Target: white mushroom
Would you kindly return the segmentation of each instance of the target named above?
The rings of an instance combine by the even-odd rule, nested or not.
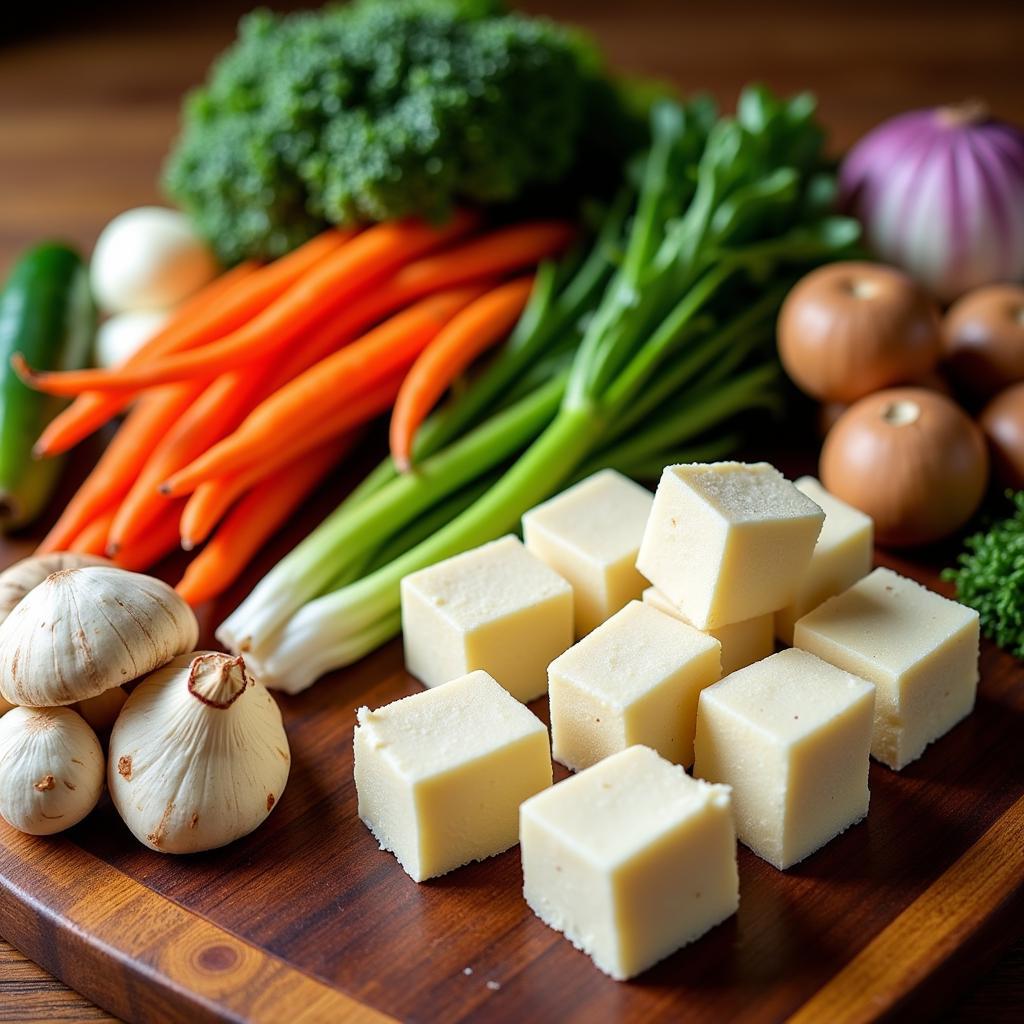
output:
[[[35,835],[47,835],[62,831],[78,823],[94,808],[102,792],[104,775],[104,756],[96,735],[80,716],[66,708],[38,708],[16,707],[0,720],[0,815],[18,830]]]
[[[25,595],[52,573],[67,568],[77,568],[92,565],[110,565],[106,559],[95,556],[70,552],[55,552],[42,555],[33,555],[14,563],[0,573],[0,624]],[[16,706],[0,695],[0,717]]]
[[[106,559],[96,556],[72,552],[53,552],[41,555],[33,555],[14,563],[0,573],[0,622],[6,619],[17,604],[33,589],[53,573],[66,569],[113,564]]]
[[[57,571],[27,593],[0,626],[0,695],[14,704],[46,707],[73,704],[140,677],[196,646],[199,628],[191,609],[170,587],[156,579],[107,565]]]
[[[277,803],[287,783],[291,755],[278,706],[266,688],[249,676],[242,658],[212,651],[179,657],[143,681],[130,696],[112,731],[107,781],[115,807],[139,841],[160,853],[191,853],[223,846],[258,828]]]

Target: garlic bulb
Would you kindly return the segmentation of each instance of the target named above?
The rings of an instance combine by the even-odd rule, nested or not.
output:
[[[267,689],[248,675],[243,659],[214,651],[181,656],[143,681],[133,692],[114,726],[109,749],[108,784],[115,807],[139,841],[160,853],[192,853],[226,845],[256,829],[277,803],[286,784],[290,765],[290,752],[279,709]]]
[[[37,708],[17,707],[0,720],[0,815],[18,830],[35,835],[48,835],[62,831],[78,823],[95,807],[102,792],[104,775],[104,756],[96,735],[81,717],[66,708]]]
[[[101,738],[108,736],[128,697],[127,691],[122,686],[116,686],[97,695],[75,703],[72,707],[90,726]]]
[[[72,704],[144,675],[196,645],[199,627],[190,608],[172,589],[159,580],[111,566],[92,566],[54,572],[25,596],[0,626],[0,694],[14,704],[47,707]]]
[[[108,560],[97,556],[72,552],[55,552],[46,554],[30,556],[11,565],[0,574],[0,623],[4,620],[27,593],[41,583],[52,573],[71,568],[80,568],[88,566],[112,565]]]

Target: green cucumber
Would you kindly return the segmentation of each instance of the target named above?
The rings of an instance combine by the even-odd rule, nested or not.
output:
[[[24,255],[14,267],[0,296],[0,529],[13,529],[33,521],[45,507],[56,485],[64,460],[60,458],[35,459],[31,447],[49,422],[67,404],[67,400],[37,393],[24,384],[11,367],[12,354],[21,353],[31,367],[50,370],[77,369],[87,365],[95,332],[96,316],[85,266],[79,254],[61,243],[40,243]]]

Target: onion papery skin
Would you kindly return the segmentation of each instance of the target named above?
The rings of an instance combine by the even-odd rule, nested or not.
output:
[[[982,115],[975,107],[917,110],[892,118],[869,133],[850,151],[840,170],[841,203],[863,223],[867,243],[878,257],[904,268],[943,302],[950,302],[971,288],[995,282],[1024,280],[1024,132],[1014,126]]]

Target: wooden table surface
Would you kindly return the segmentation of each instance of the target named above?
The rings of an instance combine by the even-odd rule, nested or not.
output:
[[[0,274],[25,244],[45,236],[61,236],[88,247],[105,220],[127,207],[160,200],[156,182],[160,163],[175,129],[179,96],[202,76],[211,57],[229,40],[242,3],[182,0],[177,4],[58,3],[24,8],[0,30]],[[907,108],[980,96],[998,115],[1024,123],[1024,75],[1020,74],[1024,26],[1024,4],[981,2],[953,5],[897,2],[832,5],[790,2],[697,4],[674,0],[531,0],[520,5],[584,25],[599,36],[616,66],[675,81],[681,88],[708,90],[729,104],[744,81],[759,79],[780,90],[814,89],[837,152],[885,116]],[[0,1021],[110,1019],[0,941]],[[1024,1012],[1024,943],[1018,942],[946,1012],[946,1020],[1019,1020]]]

